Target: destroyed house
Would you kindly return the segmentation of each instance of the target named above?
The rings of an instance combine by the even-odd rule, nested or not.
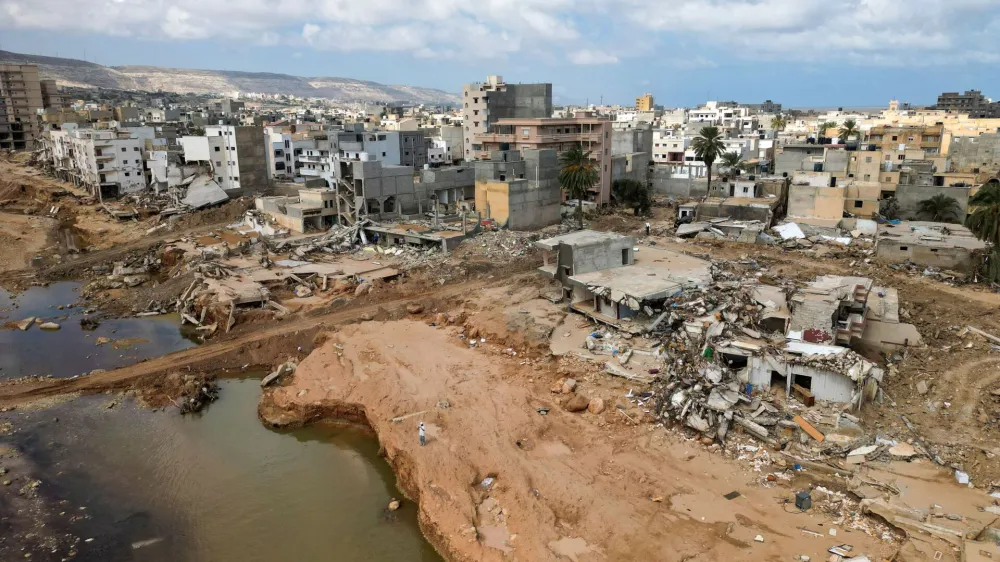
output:
[[[332,190],[326,189],[300,189],[298,197],[288,197],[278,196],[258,197],[255,201],[256,209],[269,215],[282,227],[298,233],[325,230],[337,223],[336,193]]]
[[[856,277],[821,276],[793,296],[791,300],[792,313],[789,337],[812,343],[831,343],[848,346],[853,338],[861,338],[864,334],[867,298],[873,284],[872,279]]]
[[[912,222],[904,221],[897,225],[887,224],[878,225],[876,244],[876,256],[891,263],[912,263],[920,265],[960,271],[971,271],[975,263],[974,255],[976,251],[985,249],[985,243],[976,238],[968,228],[958,224],[925,222]]]
[[[757,388],[771,388],[778,386],[788,395],[794,393],[810,399],[851,404],[858,408],[866,398],[871,398],[883,376],[883,371],[848,348],[797,341],[790,341],[782,348],[783,353],[768,353],[752,357],[749,362],[749,383]]]
[[[634,248],[632,238],[610,233],[582,231],[536,242],[543,253],[544,264],[540,271],[562,282],[563,299],[569,300],[571,309],[607,324],[621,327],[623,320],[638,329],[643,328],[657,314],[663,312],[664,301],[681,293],[687,288],[703,286],[711,281],[710,264],[702,260],[674,252],[649,248]],[[554,263],[550,264],[551,252],[558,252]]]

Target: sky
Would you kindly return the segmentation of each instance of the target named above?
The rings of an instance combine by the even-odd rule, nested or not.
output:
[[[464,83],[482,81],[489,74],[501,74],[508,83],[552,82],[555,103],[603,103],[631,105],[642,92],[652,92],[657,103],[667,107],[694,106],[710,99],[753,103],[770,99],[790,107],[883,107],[892,99],[931,105],[940,92],[980,89],[988,96],[1000,100],[1000,0],[0,0],[0,50],[82,59],[106,65],[140,65],[282,73],[303,76],[333,76],[437,88],[458,93]]]

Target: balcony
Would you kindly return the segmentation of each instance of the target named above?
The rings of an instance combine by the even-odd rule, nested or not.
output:
[[[600,132],[591,132],[587,133],[571,133],[532,135],[504,134],[494,133],[478,135],[475,137],[477,142],[521,143],[533,143],[538,144],[566,142],[598,142],[602,141],[602,136]]]

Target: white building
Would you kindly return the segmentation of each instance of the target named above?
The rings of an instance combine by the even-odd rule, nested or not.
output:
[[[312,146],[306,147],[302,141],[295,141],[303,144],[298,150],[302,151],[295,156],[298,174],[302,177],[307,179],[316,178],[323,178],[330,182],[333,175],[331,153],[328,147],[322,147],[316,146],[317,141],[312,140]]]
[[[142,190],[149,186],[144,165],[146,141],[156,138],[152,127],[138,127],[127,129],[111,129],[101,130],[67,127],[62,130],[51,131],[47,143],[51,143],[50,152],[56,172],[77,184],[86,186],[102,198],[113,197]]]
[[[205,126],[206,136],[183,136],[178,140],[183,149],[185,162],[207,162],[211,165],[215,181],[227,192],[261,188],[268,183],[267,149],[271,148],[270,137],[264,135],[262,128],[224,125]]]
[[[451,151],[446,141],[440,138],[432,138],[430,141],[430,145],[427,150],[428,164],[452,164]]]

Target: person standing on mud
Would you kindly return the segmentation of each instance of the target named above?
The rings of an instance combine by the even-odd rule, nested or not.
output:
[[[420,422],[418,428],[418,433],[420,445],[423,446],[426,444],[426,431],[424,422]]]

